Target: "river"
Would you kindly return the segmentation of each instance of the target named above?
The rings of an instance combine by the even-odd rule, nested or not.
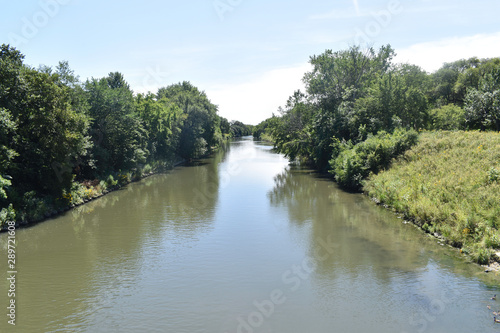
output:
[[[493,321],[492,311],[500,309],[499,277],[465,261],[456,250],[440,244],[362,195],[343,192],[330,180],[310,170],[290,165],[283,156],[273,153],[270,146],[246,138],[232,142],[210,158],[189,166],[180,166],[165,174],[151,176],[43,223],[16,231],[16,326],[8,325],[7,233],[0,234],[2,253],[0,292],[3,310],[0,332],[186,332],[243,333],[404,332],[492,332],[500,329]],[[489,299],[498,292],[499,300]]]

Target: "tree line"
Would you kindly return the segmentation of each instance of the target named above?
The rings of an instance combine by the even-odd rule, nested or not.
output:
[[[21,220],[40,219],[47,210],[78,202],[74,197],[77,193],[115,186],[121,181],[125,181],[177,160],[187,160],[201,157],[215,149],[228,137],[251,134],[252,129],[240,122],[230,122],[217,114],[218,109],[203,92],[189,82],[183,82],[160,88],[156,94],[135,94],[120,72],[113,72],[102,78],[92,78],[82,82],[66,62],[61,62],[54,68],[42,66],[36,69],[24,64],[24,55],[18,50],[5,44],[0,47],[0,224],[8,220]],[[81,200],[87,197],[82,193]]]
[[[284,107],[279,107],[278,114],[256,126],[256,136],[268,134],[273,140],[278,151],[293,159],[299,159],[322,171],[329,171],[349,189],[359,189],[361,179],[371,171],[375,171],[397,152],[401,153],[416,142],[416,130],[447,130],[472,129],[500,131],[500,58],[485,59],[471,58],[444,64],[440,69],[430,75],[417,65],[393,63],[395,52],[389,44],[376,49],[372,48],[363,49],[359,46],[353,46],[348,49],[334,52],[330,49],[309,59],[313,69],[303,76],[306,92],[297,91],[289,98]],[[393,137],[386,136],[398,129],[398,133]],[[352,177],[360,179],[353,182]]]

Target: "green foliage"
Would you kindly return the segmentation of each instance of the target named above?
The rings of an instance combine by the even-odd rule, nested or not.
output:
[[[465,113],[466,121],[471,129],[481,127],[481,130],[488,129],[495,129],[496,131],[500,131],[500,66],[479,80],[479,89],[472,88],[467,90],[467,94],[465,98]]]
[[[392,131],[395,127],[400,127],[418,129],[425,127],[428,120],[428,100],[426,95],[428,83],[427,75],[420,67],[406,64],[395,66],[381,75],[372,87],[367,95],[355,101],[353,107],[350,131],[358,134],[358,130],[360,126],[366,126],[366,130],[370,133],[375,133],[380,130]]]
[[[147,175],[148,174],[150,174],[153,170],[152,166],[150,164],[146,164],[142,169],[142,172]]]
[[[254,127],[253,134],[252,134],[255,140],[262,140],[266,141],[273,142],[273,141],[271,133],[271,125],[273,121],[274,115],[273,118],[269,118],[263,121]]]
[[[23,64],[24,56],[17,50],[4,44],[0,48],[0,205],[2,222],[16,218],[22,222],[38,220],[70,205],[80,204],[103,193],[108,188],[114,188],[150,173],[154,168],[169,165],[175,160],[199,157],[219,145],[222,140],[222,132],[227,135],[231,132],[229,121],[221,122],[216,106],[210,102],[205,93],[187,82],[160,89],[157,95],[135,95],[121,73],[113,72],[104,78],[87,80],[83,85],[66,62],[61,62],[53,69],[47,66],[35,69]]]
[[[252,135],[253,130],[253,126],[249,125],[245,125],[245,124],[239,121],[232,121],[230,124],[230,130],[233,137],[240,137]]]
[[[220,117],[220,130],[222,135],[226,137],[231,136],[232,134],[231,129],[231,125],[229,121],[225,118],[224,117]]]
[[[370,177],[363,189],[371,196],[395,209],[422,226],[427,223],[429,231],[436,232],[444,236],[450,244],[462,247],[463,251],[471,254],[476,261],[483,262],[491,254],[490,250],[499,248],[498,243],[500,223],[500,184],[498,180],[498,162],[500,158],[500,134],[496,132],[472,132],[456,131],[452,132],[439,131],[435,132],[424,132],[419,139],[419,143],[388,169]]]
[[[13,144],[14,135],[17,129],[17,125],[13,119],[12,114],[6,109],[0,107],[0,172],[5,171],[9,166],[14,157],[18,155],[11,147]]]
[[[182,109],[184,114],[184,119],[179,147],[177,153],[184,158],[197,158],[210,151],[221,143],[222,137],[220,122],[220,118],[217,114],[217,106],[210,102],[205,93],[186,81],[159,89],[157,95],[158,99],[166,98],[172,101]]]
[[[491,167],[488,172],[488,183],[500,182],[500,170],[497,169],[493,167]]]
[[[304,76],[307,93],[296,92],[289,99],[285,107],[279,109],[280,116],[268,119],[266,125],[277,150],[291,159],[299,159],[322,171],[328,170],[336,164],[329,162],[337,158],[339,146],[333,141],[359,143],[381,131],[391,132],[398,128],[419,130],[426,129],[437,129],[456,130],[468,128],[495,129],[500,131],[500,58],[488,59],[469,58],[446,64],[435,73],[429,74],[416,65],[391,63],[395,51],[388,45],[380,48],[377,53],[373,48],[363,50],[358,46],[335,52],[328,50],[310,59],[313,69]],[[364,172],[357,172],[364,159],[351,152],[344,152],[346,173],[355,177],[349,187],[358,187],[357,183],[364,177]]]
[[[398,129],[392,135],[383,131],[374,136],[370,136],[366,141],[362,141],[351,148],[347,145],[343,147],[336,142],[334,151],[339,151],[338,155],[330,161],[331,167],[330,173],[334,175],[335,179],[343,188],[351,190],[360,190],[362,182],[370,173],[375,173],[389,166],[393,158],[400,155],[417,143],[418,134],[414,130],[409,131]]]
[[[62,170],[71,170],[79,156],[85,155],[89,146],[89,141],[85,134],[89,123],[87,116],[78,113],[72,108],[67,88],[59,84],[55,75],[40,72],[22,65],[22,54],[4,45],[0,57],[2,75],[0,75],[0,109],[2,109],[2,123],[11,121],[14,125],[7,125],[8,129],[2,130],[0,147],[3,152],[1,164],[4,168],[3,172],[12,176],[16,189],[34,189],[41,194],[56,194],[71,183],[71,172],[62,172]]]
[[[34,221],[39,221],[44,218],[49,209],[48,197],[39,197],[36,191],[30,191],[23,194],[20,211],[19,218],[22,222]]]
[[[105,182],[107,187],[113,187],[117,185],[118,184],[118,180],[115,180],[113,176],[114,175],[108,175],[108,177],[107,177]]]
[[[462,108],[453,104],[449,104],[438,108],[433,109],[429,111],[431,122],[430,128],[437,130],[455,130],[464,129],[465,123],[466,122],[465,115],[465,110]]]
[[[292,159],[298,158],[307,161],[320,170],[327,170],[332,166],[329,162],[335,155],[333,148],[333,138],[357,143],[365,140],[367,136],[383,130],[391,132],[398,127],[418,129],[425,127],[429,120],[428,110],[429,104],[427,95],[430,85],[428,74],[416,65],[393,65],[391,61],[395,51],[388,45],[380,48],[378,52],[371,48],[362,51],[360,47],[352,47],[347,50],[335,52],[328,50],[318,56],[311,57],[312,71],[305,74],[304,79],[308,93],[295,92],[289,99],[285,108],[279,110],[281,115],[271,122],[271,133],[277,149]]]
[[[145,96],[139,94],[136,98],[136,113],[142,121],[143,126],[148,134],[147,149],[150,152],[149,161],[170,159],[174,156],[179,143],[182,124],[183,120],[182,111],[176,104],[165,98],[157,100],[155,95],[149,94]]]
[[[3,178],[0,174],[0,201],[7,199],[7,194],[5,190],[8,187],[12,185],[11,181],[7,179]]]
[[[85,87],[88,95],[89,107],[89,113],[93,121],[91,129],[93,146],[92,155],[95,160],[95,167],[99,172],[87,170],[85,175],[92,178],[100,173],[135,168],[138,164],[146,162],[149,152],[146,147],[147,133],[140,120],[135,113],[135,106],[132,92],[120,73],[110,73],[107,78],[87,80]]]
[[[297,90],[288,100],[284,109],[280,109],[281,117],[274,117],[267,121],[267,126],[272,134],[276,148],[279,152],[283,153],[292,160],[298,157],[305,158],[310,158],[312,148],[311,133],[311,125],[315,110],[314,106],[307,100],[305,94]]]
[[[6,227],[8,222],[16,221],[16,213],[14,209],[12,204],[9,204],[6,208],[2,208],[0,211],[0,228],[4,228]]]
[[[321,55],[311,57],[310,63],[313,67],[312,71],[305,74],[304,79],[308,95],[301,98],[308,101],[313,101],[312,106],[314,110],[312,116],[308,113],[308,117],[311,121],[306,124],[296,133],[292,137],[292,149],[302,156],[306,150],[305,159],[310,160],[319,170],[326,170],[332,153],[331,148],[331,141],[333,137],[345,139],[355,139],[359,136],[356,131],[363,122],[358,121],[358,111],[354,104],[360,98],[366,97],[369,93],[371,88],[378,80],[391,66],[391,60],[394,55],[394,50],[388,45],[380,48],[378,52],[371,48],[364,50],[357,46],[342,51],[334,52],[327,50]],[[291,131],[297,132],[292,126]]]

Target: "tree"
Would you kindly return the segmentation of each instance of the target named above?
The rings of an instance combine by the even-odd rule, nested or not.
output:
[[[352,100],[359,98],[374,81],[378,75],[388,70],[390,66],[390,62],[394,55],[394,50],[388,45],[380,48],[377,54],[372,47],[362,51],[359,46],[354,46],[346,50],[334,52],[327,50],[322,54],[318,56],[312,56],[310,62],[313,66],[313,70],[305,74],[304,79],[309,94],[324,107],[329,109],[339,105],[347,96]],[[350,90],[351,94],[345,95],[346,90]]]
[[[336,138],[348,140],[357,138],[359,133],[353,130],[353,125],[356,121],[356,111],[354,103],[360,98],[366,97],[374,83],[390,68],[392,59],[395,51],[388,45],[380,48],[377,54],[372,47],[363,51],[357,45],[347,50],[334,52],[328,50],[318,56],[312,56],[310,62],[313,66],[313,70],[305,74],[304,79],[309,97],[316,107],[311,129],[313,149],[311,159],[318,168],[324,170],[329,168],[328,162],[331,157],[333,139]]]
[[[221,134],[224,136],[230,136],[232,135],[231,130],[231,125],[227,119],[223,117],[220,117],[220,126]]]
[[[315,111],[315,107],[308,101],[305,94],[300,91],[296,91],[288,100],[284,109],[280,109],[281,117],[274,119],[269,125],[276,147],[279,152],[283,153],[292,160],[298,157],[305,159],[309,159],[314,156],[311,129],[313,119]]]
[[[92,119],[92,140],[94,144],[92,155],[96,162],[95,166],[89,165],[101,173],[111,171],[130,170],[145,162],[149,153],[146,148],[147,134],[140,120],[136,115],[134,99],[132,92],[120,73],[111,73],[105,78],[89,80],[85,85],[89,106],[89,114]]]
[[[157,99],[167,98],[179,106],[183,111],[185,119],[183,125],[180,144],[178,153],[181,157],[188,158],[198,157],[207,152],[221,143],[222,139],[220,124],[220,118],[217,114],[217,106],[211,103],[204,92],[201,91],[189,82],[185,81],[181,83],[175,84],[159,89],[157,95]]]
[[[150,161],[174,158],[173,157],[178,148],[180,138],[180,134],[182,126],[182,110],[176,104],[165,98],[157,100],[155,95],[149,94],[145,96],[140,94],[136,98],[136,111],[138,116],[142,121],[143,126],[148,134],[147,149],[150,153]]]
[[[184,158],[189,159],[202,157],[207,152],[209,147],[205,138],[205,127],[208,121],[208,115],[206,111],[197,105],[192,105],[188,107],[188,111],[185,119],[183,125],[178,153]]]
[[[267,140],[271,141],[272,139],[271,131],[272,125],[276,118],[273,113],[273,116],[263,121],[254,127],[253,134],[254,139],[257,140]]]
[[[239,137],[252,135],[252,126],[250,125],[246,125],[243,123],[239,121],[232,121],[230,124],[230,131],[233,137]]]
[[[479,81],[479,89],[472,88],[468,90],[465,101],[465,107],[464,105],[466,122],[470,128],[475,128],[480,127],[481,130],[490,129],[495,129],[496,131],[500,131],[500,66],[487,75]]]
[[[12,116],[9,111],[3,108],[0,108],[0,211],[7,207],[7,194],[6,189],[12,185],[10,180],[11,176],[7,175],[12,161],[19,154],[11,147],[15,146],[13,141],[15,132],[17,128],[16,123],[13,121]]]
[[[3,113],[14,122],[16,126],[10,126],[9,138],[10,151],[15,151],[16,155],[10,162],[5,172],[12,176],[12,183],[21,193],[31,188],[43,194],[58,194],[64,188],[69,187],[72,179],[71,172],[62,172],[66,170],[72,170],[80,156],[85,155],[89,146],[89,141],[85,134],[88,126],[88,120],[85,115],[77,113],[72,107],[66,89],[57,84],[57,77],[51,74],[41,72],[25,66],[22,62],[24,57],[16,50],[4,45],[0,54],[1,69],[0,82],[0,108],[4,109]]]

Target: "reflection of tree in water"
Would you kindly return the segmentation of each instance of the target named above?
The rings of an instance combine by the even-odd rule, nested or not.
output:
[[[329,198],[319,197],[313,194],[317,191],[317,183],[308,181],[311,175],[309,170],[293,169],[287,169],[280,174],[276,175],[274,179],[275,184],[273,190],[267,193],[272,206],[282,206],[286,207],[291,218],[294,223],[301,224],[311,219],[312,214],[323,213],[315,211],[315,207],[322,204]],[[320,204],[318,201],[324,201]]]
[[[319,239],[327,240],[329,236],[336,245],[334,253],[325,260],[316,260],[317,265],[316,272],[323,275],[335,275],[337,270],[347,271],[352,275],[363,274],[367,269],[380,280],[387,281],[398,272],[413,276],[419,273],[422,268],[439,263],[441,269],[476,278],[477,270],[465,261],[453,250],[437,245],[437,241],[424,235],[410,224],[405,224],[387,209],[375,205],[367,198],[359,194],[352,194],[339,190],[333,181],[309,170],[293,167],[276,176],[274,188],[268,195],[271,205],[278,207],[283,207],[287,210],[291,226],[310,226],[310,233],[308,237],[309,256],[314,257],[314,251],[317,247]],[[488,284],[490,279],[485,276],[481,279]]]
[[[218,199],[219,184],[218,165],[225,154],[225,149],[215,153],[212,159],[197,161],[188,166],[180,167],[165,175],[153,176],[129,188],[131,195],[130,199],[134,207],[130,213],[137,215],[137,220],[146,222],[147,226],[145,233],[149,237],[158,237],[163,232],[170,233],[175,237],[183,239],[195,238],[197,233],[205,231],[211,227]]]
[[[82,240],[86,240],[96,246],[100,244],[134,251],[134,243],[139,246],[143,239],[160,239],[165,236],[161,232],[174,233],[170,236],[185,239],[195,238],[197,233],[207,230],[212,222],[218,198],[219,179],[218,174],[218,165],[227,153],[224,147],[209,160],[201,160],[189,166],[179,167],[165,174],[155,175],[129,185],[121,189],[65,213],[65,218],[71,218],[74,235],[82,234]],[[113,225],[112,238],[106,230],[109,225]]]
[[[196,240],[197,236],[211,227],[218,198],[219,183],[217,167],[224,155],[223,151],[215,154],[214,159],[202,161],[196,166],[180,167],[166,174],[152,176],[69,211],[56,219],[47,221],[19,233],[18,237],[23,246],[19,248],[19,256],[22,260],[22,269],[26,277],[23,296],[19,296],[19,303],[31,304],[22,309],[34,322],[45,323],[50,314],[59,313],[58,318],[82,318],[87,316],[73,316],[77,313],[92,313],[110,304],[123,288],[130,288],[136,285],[134,281],[141,273],[143,251],[158,248],[170,242],[179,244]],[[56,330],[58,322],[47,323],[47,330]],[[71,302],[70,299],[92,299],[92,302]],[[60,285],[71,286],[71,291],[60,289]],[[50,302],[59,298],[68,302]],[[45,310],[36,312],[35,307]],[[69,294],[61,297],[60,292]],[[148,255],[147,260],[155,259]]]
[[[453,250],[437,245],[436,241],[425,236],[413,226],[404,223],[391,212],[376,206],[362,195],[343,192],[330,180],[317,177],[313,172],[292,168],[276,176],[274,189],[267,194],[272,205],[286,211],[291,228],[298,227],[297,235],[302,235],[306,245],[307,258],[312,259],[313,266],[307,261],[297,261],[296,265],[306,264],[313,271],[306,275],[307,282],[314,290],[318,298],[315,307],[327,313],[334,313],[340,316],[352,316],[352,308],[371,308],[369,315],[373,318],[387,317],[387,320],[396,322],[402,317],[412,315],[415,309],[430,309],[433,301],[440,300],[444,292],[450,301],[455,299],[460,291],[456,276],[463,275],[476,279],[478,271],[455,256]],[[333,244],[330,255],[320,246],[321,241]],[[486,274],[482,274],[481,279],[486,282]],[[382,308],[390,308],[389,313]]]
[[[391,214],[374,205],[361,195],[346,193],[337,189],[336,185],[330,180],[314,174],[309,171],[298,168],[287,170],[275,177],[275,186],[269,194],[270,203],[274,206],[281,206],[287,209],[290,221],[293,225],[303,225],[309,223],[311,230],[308,243],[310,257],[314,255],[314,251],[318,246],[320,239],[326,241],[329,237],[335,245],[334,252],[326,259],[317,261],[317,272],[323,274],[335,274],[336,269],[341,268],[353,274],[358,274],[367,269],[372,269],[376,276],[381,279],[387,279],[390,275],[391,270],[412,271],[427,264],[427,260],[423,259],[419,254],[419,250],[422,246],[422,237],[412,228],[403,224]]]

